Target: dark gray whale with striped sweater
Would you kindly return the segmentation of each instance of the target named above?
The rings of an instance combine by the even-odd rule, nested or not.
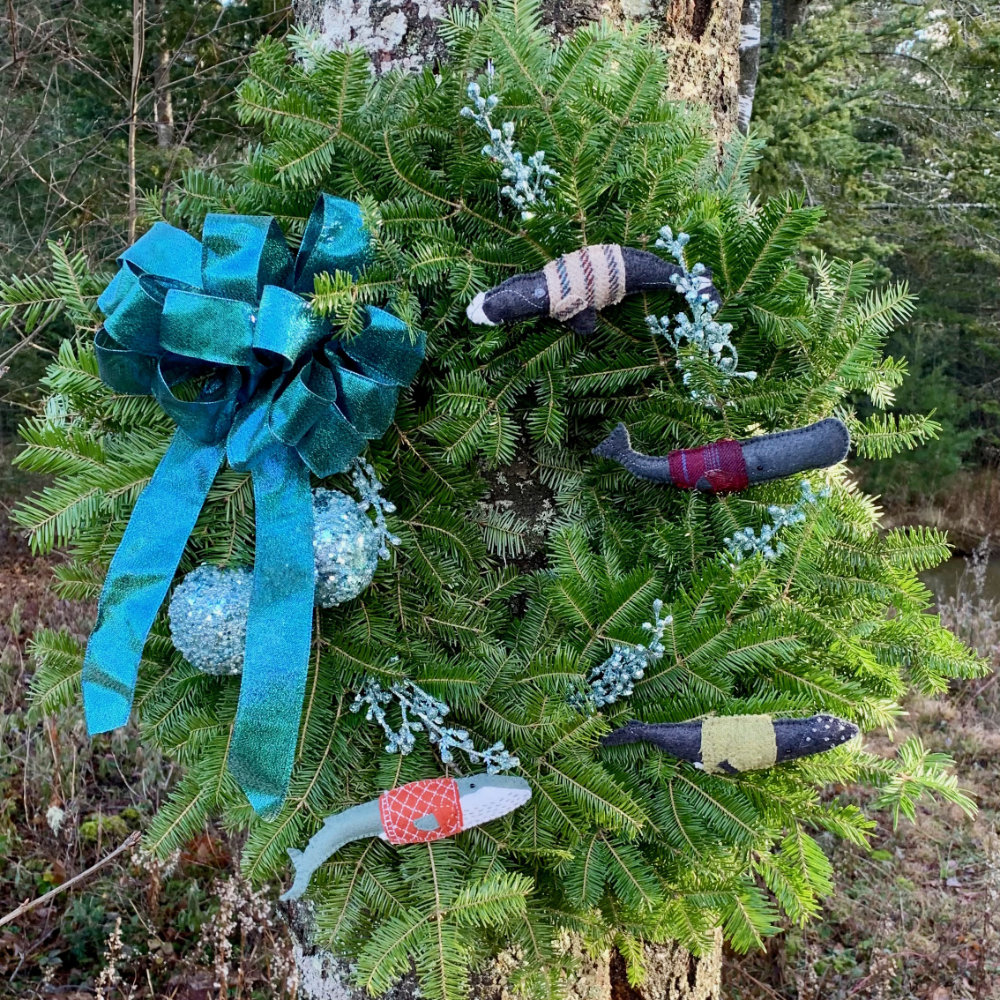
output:
[[[684,271],[676,264],[670,263],[650,252],[613,244],[590,245],[550,262],[541,270],[517,275],[476,296],[467,308],[467,316],[472,323],[479,325],[495,325],[546,315],[567,323],[580,334],[589,334],[595,329],[597,311],[621,301],[625,296],[645,291],[672,290]],[[721,304],[721,298],[711,281],[711,272],[707,270],[696,279],[706,300]]]
[[[688,489],[716,492],[738,490],[747,486],[783,478],[809,470],[835,465],[846,458],[851,443],[847,427],[838,418],[827,418],[805,427],[736,441],[727,439],[697,448],[676,450],[662,456],[647,455],[632,449],[629,433],[624,424],[618,424],[608,437],[593,449],[594,454],[617,462],[638,478]]]
[[[857,725],[834,716],[822,714],[806,718],[774,718],[768,715],[712,716],[700,720],[677,723],[644,723],[634,719],[601,740],[605,748],[641,742],[651,743],[672,756],[693,763],[695,767],[713,773],[736,773],[767,768],[779,763],[826,752],[856,737],[859,732]]]

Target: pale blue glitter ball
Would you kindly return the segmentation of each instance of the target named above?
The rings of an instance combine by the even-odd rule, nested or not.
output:
[[[205,673],[217,675],[234,675],[242,673],[247,621],[252,589],[252,573],[244,568],[224,569],[203,564],[185,576],[172,595],[169,607],[170,626],[173,644],[193,666]]]
[[[353,599],[370,584],[377,566],[382,542],[375,525],[352,498],[339,491],[316,489],[313,493],[314,521],[314,549],[316,568],[316,583],[315,602],[322,607],[330,607]]]

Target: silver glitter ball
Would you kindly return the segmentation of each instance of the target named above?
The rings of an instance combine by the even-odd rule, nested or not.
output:
[[[203,564],[185,576],[172,595],[169,606],[170,627],[173,644],[193,666],[204,673],[216,675],[236,675],[242,672],[248,613],[252,590],[252,573],[244,568],[224,569]]]
[[[332,607],[357,597],[371,582],[379,560],[379,551],[382,545],[375,525],[352,498],[339,491],[316,489],[313,493],[314,521],[314,549],[316,568],[316,582],[315,601],[320,607]]]

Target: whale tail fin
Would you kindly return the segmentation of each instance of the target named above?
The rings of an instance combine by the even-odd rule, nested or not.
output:
[[[593,454],[623,463],[623,459],[632,453],[630,438],[627,428],[623,423],[619,423],[609,435],[593,449]]]
[[[619,746],[643,741],[645,728],[639,720],[632,719],[625,725],[603,736],[600,741],[603,746]]]
[[[295,900],[301,898],[308,886],[314,870],[304,865],[300,867],[304,852],[295,848],[288,848],[287,852],[292,863],[295,873],[293,885],[279,898],[283,901]]]

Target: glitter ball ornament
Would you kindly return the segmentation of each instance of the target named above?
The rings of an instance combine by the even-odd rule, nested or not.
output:
[[[352,472],[352,482],[362,500],[358,501],[339,491],[317,489],[313,490],[314,528],[314,551],[316,567],[315,602],[322,607],[331,607],[353,599],[370,584],[379,560],[389,557],[389,545],[398,545],[400,540],[389,532],[384,514],[395,512],[395,506],[381,496],[381,486],[371,465],[363,459],[357,459]],[[366,512],[371,509],[376,517],[374,523]]]
[[[316,571],[315,604],[329,608],[355,598],[371,583],[380,558],[389,558],[389,545],[398,545],[400,540],[389,531],[385,516],[396,508],[381,496],[381,486],[370,463],[358,458],[352,470],[352,481],[361,499],[357,501],[343,492],[318,488],[313,491],[314,531],[313,539]],[[253,578],[252,571],[244,568],[222,569],[205,564],[188,574],[175,590],[169,606],[172,639],[176,648],[198,669],[211,674],[237,674],[241,672]]]
[[[245,569],[222,569],[209,565],[202,565],[185,576],[172,595],[169,607],[171,634],[174,645],[193,666],[205,673],[217,675],[236,675],[242,671],[248,614],[252,589],[252,573]]]
[[[377,567],[382,541],[375,525],[354,499],[338,491],[318,489],[313,491],[314,531],[313,541],[316,566],[316,581],[315,602],[322,607],[331,607],[353,599],[370,584]]]

